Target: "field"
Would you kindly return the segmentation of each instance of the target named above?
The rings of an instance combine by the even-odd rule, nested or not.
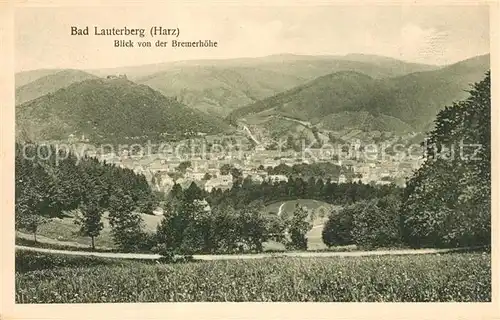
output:
[[[333,301],[341,302],[360,301],[393,301],[416,302],[441,301],[491,301],[491,259],[488,253],[471,253],[434,255],[331,258],[272,258],[257,260],[239,260],[196,262],[176,264],[157,264],[150,262],[105,259],[93,257],[78,257],[51,255],[31,252],[17,251],[16,256],[16,303],[87,303],[110,302],[170,302],[209,301]]]
[[[90,237],[83,237],[77,234],[79,226],[74,223],[74,217],[69,213],[63,219],[52,219],[49,223],[41,225],[37,234],[37,238],[41,242],[74,246],[81,247],[89,247],[91,243]],[[104,249],[115,248],[111,234],[107,212],[105,213],[102,220],[104,227],[99,237],[96,238],[96,246]],[[163,216],[157,216],[144,214],[140,214],[144,222],[144,229],[148,232],[156,232],[156,227],[161,220]],[[22,233],[17,234],[25,239],[33,239],[32,235]]]

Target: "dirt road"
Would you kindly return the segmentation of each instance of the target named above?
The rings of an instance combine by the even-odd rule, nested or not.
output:
[[[426,249],[404,250],[386,250],[366,251],[344,252],[293,252],[273,253],[251,254],[219,255],[194,255],[193,258],[197,260],[224,260],[247,259],[259,259],[275,257],[353,257],[370,256],[393,255],[406,255],[429,254],[444,253],[449,252],[469,250],[475,248],[460,248],[456,249]],[[160,256],[156,254],[125,253],[92,252],[80,251],[71,251],[50,249],[30,247],[26,246],[16,245],[16,250],[27,250],[39,252],[70,255],[87,256],[92,256],[108,258],[127,259],[158,259]]]

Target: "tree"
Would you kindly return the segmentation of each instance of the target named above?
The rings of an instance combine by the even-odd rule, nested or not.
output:
[[[233,184],[237,185],[241,185],[243,180],[243,175],[242,170],[238,169],[234,167],[232,167],[230,171],[231,176],[232,174],[233,180]]]
[[[241,236],[238,231],[238,218],[236,210],[230,205],[223,204],[214,208],[209,216],[209,220],[207,221],[210,225],[205,244],[205,250],[212,252],[235,252],[238,247],[238,243],[241,242]]]
[[[304,207],[297,204],[290,220],[289,225],[289,232],[291,241],[290,243],[290,247],[296,249],[303,250],[307,250],[307,240],[306,235],[312,228],[312,224],[308,220],[309,215],[309,211]]]
[[[146,214],[152,215],[155,208],[158,205],[158,201],[154,195],[155,194],[149,194],[151,195],[144,196],[139,199],[138,202],[137,208],[139,212]]]
[[[187,168],[191,167],[192,165],[190,161],[184,161],[180,163],[177,168],[177,171],[183,174],[186,172]]]
[[[207,181],[211,179],[212,177],[208,172],[203,176],[202,180]]]
[[[94,251],[95,247],[95,238],[99,236],[101,231],[103,228],[103,224],[101,220],[102,214],[102,210],[96,201],[88,201],[90,202],[80,204],[80,209],[81,215],[77,217],[75,223],[79,225],[80,227],[79,233],[84,236],[87,236],[91,238],[91,246]]]
[[[295,149],[295,143],[294,139],[292,135],[288,135],[287,137],[286,144],[286,148],[289,149]]]
[[[48,221],[54,217],[62,217],[65,212],[75,210],[81,205],[87,205],[91,201],[97,206],[104,209],[110,206],[110,196],[120,189],[130,195],[132,210],[138,206],[147,212],[155,202],[154,196],[144,176],[136,174],[132,170],[118,167],[100,161],[96,158],[86,156],[78,158],[74,153],[61,148],[49,145],[24,144],[16,143],[15,148],[15,173],[16,177],[15,190],[16,229],[28,229],[36,235],[39,225]]]
[[[211,209],[207,202],[202,199],[202,192],[193,182],[187,190],[178,198],[173,198],[165,204],[164,213],[164,217],[157,228],[156,236],[159,247],[163,248],[164,255],[168,256],[172,256],[176,254],[190,255],[196,252],[208,251],[212,250],[210,230],[210,225]]]
[[[21,156],[19,146],[20,145],[16,145],[15,188],[15,225],[16,229],[23,229],[33,234],[35,243],[37,240],[37,236],[38,228],[42,225],[49,222],[54,213],[57,217],[61,212],[55,212],[51,208],[61,207],[53,201],[57,201],[57,197],[52,197],[54,190],[54,184],[42,165],[36,162],[28,160],[26,157]]]
[[[226,175],[230,174],[230,172],[232,168],[233,167],[229,164],[224,164],[220,167],[219,171],[220,169],[220,174],[222,175]]]
[[[249,248],[258,252],[263,252],[263,242],[267,241],[270,235],[267,229],[267,223],[266,218],[263,213],[262,207],[257,204],[252,204],[254,205],[249,205],[241,209],[238,214],[238,219],[237,224],[238,228],[238,232],[241,236],[243,242],[246,243]]]
[[[176,198],[172,198],[171,200],[165,203],[164,212],[164,216],[157,228],[156,235],[156,247],[161,255],[168,259],[172,259],[176,253],[180,250],[183,238],[183,234],[185,227],[186,221],[182,215],[182,209],[180,200]]]
[[[282,244],[288,245],[290,239],[287,238],[289,225],[289,219],[281,215],[273,214],[275,215],[269,215],[266,220],[267,224],[266,228],[268,231],[268,237],[273,240],[279,243],[284,243]]]
[[[122,249],[126,251],[132,251],[137,249],[143,236],[142,225],[143,221],[139,214],[133,211],[134,207],[134,203],[131,197],[119,189],[110,197],[109,212],[109,220],[111,228],[111,233],[116,244]]]
[[[183,192],[182,198],[185,203],[189,203],[194,201],[195,200],[202,200],[203,198],[204,193],[202,189],[194,182],[192,182],[188,188]]]
[[[355,208],[351,205],[340,210],[336,210],[332,211],[322,231],[322,239],[325,244],[329,247],[347,245],[354,243],[351,234],[353,226],[353,219]]]
[[[182,196],[183,190],[181,186],[177,183],[175,183],[172,188],[170,192],[170,196],[173,198],[177,198],[178,199]]]
[[[491,228],[491,174],[490,151],[491,102],[490,71],[482,81],[474,85],[468,98],[445,108],[437,116],[434,129],[429,134],[425,144],[426,150],[426,161],[408,182],[403,196],[402,219],[403,234],[405,242],[414,247],[433,246],[453,247],[460,246],[485,245],[490,244]]]
[[[27,211],[22,209],[18,209],[16,213],[16,226],[21,229],[24,229],[29,232],[33,234],[35,244],[37,241],[37,232],[39,227],[44,224],[48,223],[50,220],[49,218],[42,216],[38,214],[31,213]]]
[[[183,238],[181,244],[181,252],[186,255],[190,255],[197,252],[210,252],[214,249],[211,243],[211,209],[207,202],[200,199],[195,199],[190,202],[184,202],[183,207],[183,211],[185,222],[185,228],[183,231]]]

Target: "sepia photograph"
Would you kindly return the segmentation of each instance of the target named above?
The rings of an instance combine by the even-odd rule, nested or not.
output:
[[[491,65],[491,3],[426,5],[400,3],[285,5],[268,6],[241,2],[201,4],[176,2],[160,9],[154,6],[19,6],[14,9],[13,36],[15,103],[12,198],[12,232],[15,260],[12,272],[15,305],[57,304],[216,302],[492,302],[492,252]]]

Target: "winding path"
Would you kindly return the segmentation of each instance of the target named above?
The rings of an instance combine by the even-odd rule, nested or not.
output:
[[[279,216],[281,216],[283,205],[284,207],[285,203],[284,201],[280,206],[277,214]]]
[[[243,129],[247,132],[251,139],[258,145],[262,144],[255,138],[255,137],[246,125],[243,125]]]
[[[235,260],[258,259],[277,257],[351,257],[372,256],[395,255],[407,255],[430,254],[464,251],[472,249],[477,249],[483,247],[466,247],[468,248],[446,249],[426,249],[386,250],[366,251],[344,252],[294,252],[272,253],[250,254],[220,255],[193,255],[194,260]],[[161,256],[157,254],[122,253],[74,251],[58,250],[16,245],[16,250],[26,250],[46,253],[59,254],[82,256],[93,256],[107,258],[130,259],[152,260],[157,259]]]

